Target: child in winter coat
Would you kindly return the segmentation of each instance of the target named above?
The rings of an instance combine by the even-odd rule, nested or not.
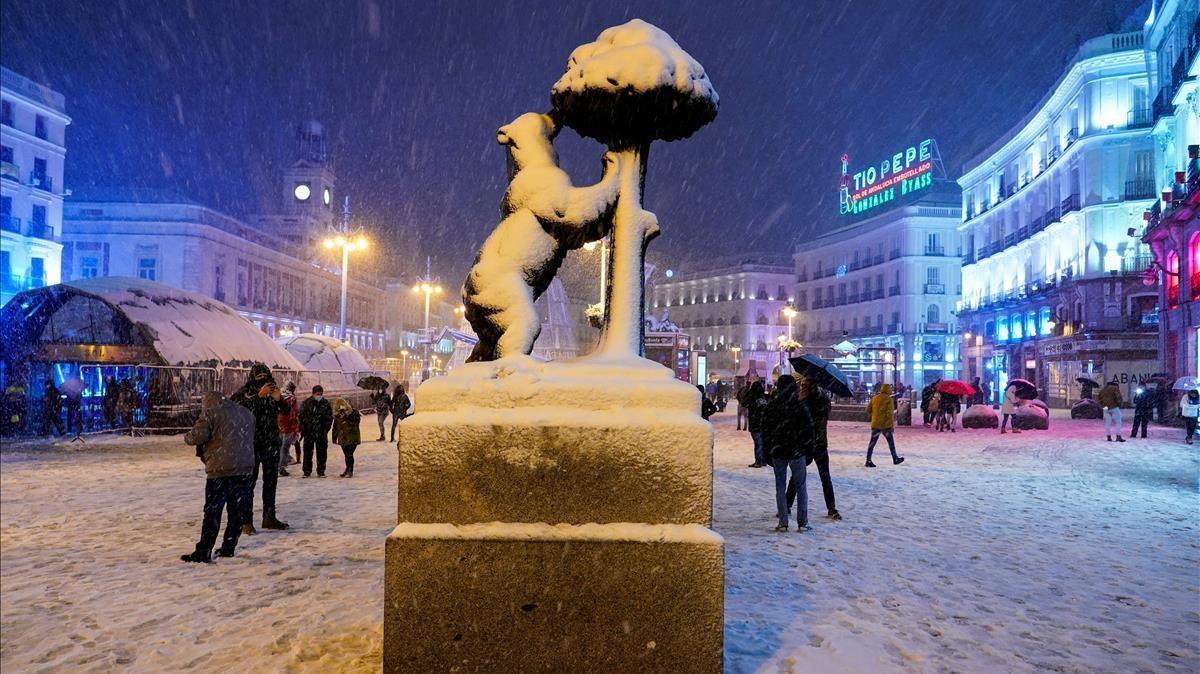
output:
[[[361,418],[360,414],[345,400],[339,398],[333,402],[334,418],[332,433],[333,442],[341,446],[345,461],[345,470],[339,477],[348,478],[353,477],[354,465],[354,452],[361,441],[359,425]]]

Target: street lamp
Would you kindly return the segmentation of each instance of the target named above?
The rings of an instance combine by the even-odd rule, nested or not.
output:
[[[424,294],[424,328],[421,341],[423,345],[423,356],[422,381],[428,380],[430,374],[429,370],[430,358],[430,346],[432,339],[429,326],[430,309],[432,296],[439,295],[443,292],[443,288],[432,278],[430,270],[430,261],[427,256],[427,270],[425,278],[419,278],[413,288],[414,294]]]
[[[788,331],[787,338],[788,342],[793,341],[793,322],[792,320],[798,313],[792,306],[785,306],[782,311],[787,319],[788,325]]]
[[[327,250],[340,249],[342,254],[341,269],[339,340],[346,342],[346,321],[349,253],[356,250],[365,250],[368,245],[367,239],[359,232],[350,232],[349,227],[348,195],[344,200],[343,213],[340,229],[335,231],[333,235],[324,239],[323,244]]]
[[[741,347],[737,345],[733,345],[730,349],[733,354],[734,360],[735,369],[734,375],[737,376],[737,372],[739,363],[739,359]]]
[[[408,378],[407,369],[408,357],[409,353],[408,349],[405,348],[400,351],[402,358],[402,380],[407,387]]]

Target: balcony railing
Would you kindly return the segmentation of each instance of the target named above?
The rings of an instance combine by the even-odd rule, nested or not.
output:
[[[947,333],[949,330],[949,325],[946,323],[925,323],[924,328],[924,332],[929,333]]]
[[[1153,259],[1152,255],[1137,256],[1122,258],[1121,263],[1121,272],[1124,274],[1139,274],[1145,272],[1150,266]]]
[[[1127,200],[1155,198],[1156,194],[1155,184],[1152,179],[1139,179],[1137,180],[1130,180],[1125,182],[1124,197]]]
[[[882,287],[880,287],[872,291],[870,299],[878,300],[884,298],[884,291]]]
[[[896,285],[890,287],[888,292],[889,296],[896,296],[900,294],[900,286]]]
[[[24,276],[12,274],[7,274],[0,278],[0,283],[3,287],[5,293],[13,294],[27,290],[44,287],[46,285],[44,277]]]
[[[890,323],[887,328],[887,334],[895,335],[901,333],[902,323]]]
[[[802,272],[796,275],[796,282],[804,282],[808,281],[808,276],[807,272]]]
[[[30,176],[29,182],[30,186],[49,192],[53,192],[53,179],[47,175],[34,174]]]
[[[872,265],[878,265],[883,263],[885,259],[883,255],[879,254],[874,257],[872,261]]]
[[[1080,194],[1073,194],[1062,200],[1061,206],[1061,213],[1063,216],[1072,211],[1076,211],[1080,210]]]
[[[851,294],[846,298],[846,303],[853,304],[859,302],[859,295],[855,294]]]
[[[1045,226],[1049,226],[1051,224],[1060,220],[1059,208],[1057,206],[1049,209],[1043,217]]]
[[[30,223],[28,227],[27,236],[49,240],[54,240],[54,231],[51,226],[44,224]]]
[[[900,249],[893,249],[890,253],[889,260],[894,260],[900,257]]]
[[[17,234],[21,234],[21,219],[11,215],[0,216],[0,229]]]
[[[20,167],[11,162],[0,162],[0,178],[12,180],[20,183]]]
[[[938,283],[925,283],[924,288],[925,294],[945,294],[945,285]]]
[[[962,264],[965,265],[973,264],[976,260],[975,254],[973,250],[965,253],[962,260]]]
[[[925,256],[945,256],[945,246],[933,246],[927,245],[925,249]]]
[[[1138,128],[1150,126],[1153,121],[1152,108],[1139,108],[1128,111],[1127,120],[1127,128]]]

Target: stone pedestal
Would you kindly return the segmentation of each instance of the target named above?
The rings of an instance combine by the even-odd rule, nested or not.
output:
[[[607,363],[598,359],[548,364],[523,358],[459,367],[449,377],[428,381],[415,393],[417,414],[400,424],[398,526],[386,540],[385,671],[629,671],[716,672],[721,670],[723,622],[723,541],[711,530],[712,478],[712,428],[699,417],[699,392],[650,361]]]

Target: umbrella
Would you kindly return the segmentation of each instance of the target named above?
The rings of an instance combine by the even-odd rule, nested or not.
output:
[[[388,381],[376,375],[371,375],[360,378],[356,384],[360,388],[370,390],[386,390],[388,387]]]
[[[85,383],[78,376],[73,376],[70,378],[65,380],[59,387],[60,392],[69,395],[80,396],[86,387]]]
[[[813,381],[817,386],[828,389],[833,394],[840,397],[852,397],[853,393],[850,388],[848,379],[842,371],[830,362],[810,354],[790,358],[789,361],[797,374]]]
[[[1173,386],[1173,390],[1180,390],[1187,391],[1200,389],[1200,378],[1193,376],[1187,376],[1177,379]]]
[[[1038,397],[1038,391],[1035,385],[1027,380],[1018,378],[1010,381],[1008,387],[1015,387],[1015,393],[1017,397],[1026,400],[1031,400]]]
[[[976,391],[971,385],[959,380],[944,380],[935,387],[938,392],[947,393],[952,395],[967,396],[973,395]]]
[[[1100,388],[1101,385],[1093,379],[1087,377],[1081,376],[1076,379],[1077,383],[1095,388]]]

